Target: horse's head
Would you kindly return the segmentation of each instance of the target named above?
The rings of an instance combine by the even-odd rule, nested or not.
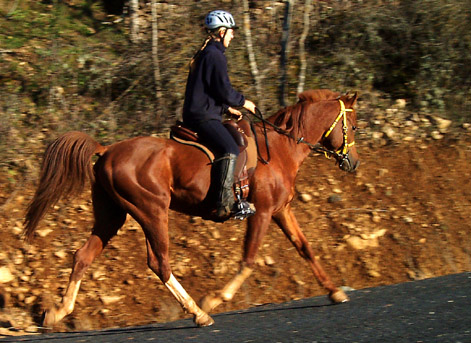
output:
[[[339,112],[334,121],[324,135],[321,143],[326,149],[330,150],[331,154],[336,158],[339,165],[339,168],[345,171],[352,172],[356,170],[360,164],[359,157],[356,149],[354,137],[357,123],[356,122],[357,118],[355,109],[353,108],[356,103],[358,95],[355,92],[354,95],[344,95],[338,98],[340,108]]]

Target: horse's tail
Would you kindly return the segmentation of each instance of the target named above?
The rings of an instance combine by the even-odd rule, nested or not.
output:
[[[24,226],[24,237],[28,242],[31,238],[39,222],[48,210],[56,204],[62,197],[78,195],[82,192],[87,180],[94,183],[94,174],[91,159],[94,154],[102,154],[106,151],[106,147],[102,146],[88,135],[81,132],[68,132],[58,138],[49,145],[45,152],[41,168],[39,185],[33,198],[27,209]]]

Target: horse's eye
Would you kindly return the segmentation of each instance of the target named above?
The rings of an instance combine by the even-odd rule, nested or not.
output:
[[[358,128],[356,126],[352,126],[352,130],[354,131]]]

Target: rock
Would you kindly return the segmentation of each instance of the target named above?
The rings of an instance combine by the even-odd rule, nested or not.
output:
[[[221,236],[220,231],[216,228],[214,228],[211,232],[212,237],[217,240],[221,238]]]
[[[438,129],[442,133],[447,131],[447,130],[450,126],[452,122],[451,120],[441,118],[437,116],[432,116],[431,118],[432,122]]]
[[[407,103],[405,99],[397,99],[395,102],[395,107],[399,108],[400,109],[404,109],[406,107]]]
[[[337,194],[333,194],[328,197],[328,202],[330,203],[334,203],[342,201],[342,197],[341,196]]]
[[[24,302],[26,305],[30,305],[32,304],[36,301],[37,297],[33,295],[28,297],[27,296],[24,300]]]
[[[394,139],[396,135],[396,131],[390,126],[386,126],[384,127],[383,127],[382,131],[386,136],[388,138],[392,140],[394,140]]]
[[[435,140],[439,140],[443,138],[443,136],[440,132],[435,130],[430,133],[430,136]]]
[[[365,186],[370,193],[372,194],[376,194],[376,190],[374,185],[370,183],[366,183]]]
[[[126,279],[124,282],[124,284],[129,285],[133,285],[135,284],[134,280],[130,279]]]
[[[384,133],[382,132],[373,132],[372,135],[371,135],[374,140],[380,140],[384,135]]]
[[[367,241],[360,238],[361,237],[356,236],[352,236],[346,239],[347,245],[355,250],[360,250],[365,249],[368,245]]]
[[[106,296],[102,295],[101,297],[100,295],[100,299],[105,306],[107,306],[109,305],[117,302],[124,298],[124,296]]]
[[[411,270],[407,270],[407,272],[406,272],[408,276],[411,280],[415,280],[416,278],[416,274],[415,272]]]
[[[274,259],[270,256],[266,255],[268,256],[265,256],[264,261],[266,265],[270,266],[275,264],[275,263]]]
[[[48,228],[40,230],[38,230],[36,231],[39,236],[41,237],[45,237],[50,234],[53,230]]]
[[[88,206],[81,204],[76,207],[76,211],[80,213],[82,212],[89,211],[89,210]]]
[[[66,219],[63,219],[62,223],[68,226],[70,226],[74,224],[76,222],[73,220],[68,218],[64,218]]]
[[[382,178],[383,177],[390,172],[389,171],[389,170],[385,168],[380,168],[378,171],[378,176]]]
[[[22,234],[23,230],[22,228],[16,225],[12,228],[12,232],[16,235],[18,235],[18,236]]]
[[[340,286],[339,288],[345,292],[349,292],[357,290],[356,289],[349,286]]]
[[[62,259],[66,258],[67,254],[64,250],[61,250],[56,252],[55,251],[54,256],[59,258]]]
[[[379,247],[379,239],[378,241],[377,237],[372,237],[366,241],[367,243],[367,247],[370,247],[375,248]]]
[[[309,194],[305,193],[301,193],[299,196],[300,200],[305,203],[307,203],[311,201],[312,200],[312,196]]]
[[[255,261],[255,263],[258,267],[259,266],[263,267],[265,264],[265,262],[263,258],[259,257],[257,257]]]
[[[373,234],[376,237],[382,237],[386,234],[387,230],[388,229],[381,229],[377,231]]]
[[[368,274],[370,277],[377,278],[381,276],[381,275],[378,271],[374,270],[368,270]]]
[[[193,216],[189,219],[189,222],[192,224],[200,224],[202,221],[201,217]]]
[[[371,221],[375,223],[379,223],[381,221],[381,217],[376,213],[373,213],[371,219]]]
[[[100,270],[97,270],[92,273],[92,280],[103,280],[107,277],[105,277],[105,272],[104,272]]]
[[[8,283],[14,280],[15,278],[15,277],[12,273],[8,267],[4,266],[2,267],[0,267],[0,283]]]

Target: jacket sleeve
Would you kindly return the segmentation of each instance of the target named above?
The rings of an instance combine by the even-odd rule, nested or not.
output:
[[[222,105],[237,107],[243,106],[245,100],[244,96],[233,88],[229,79],[227,67],[227,61],[225,55],[221,53],[222,54],[211,54],[210,59],[210,63],[211,67],[208,74],[210,87],[211,92],[215,99]]]

